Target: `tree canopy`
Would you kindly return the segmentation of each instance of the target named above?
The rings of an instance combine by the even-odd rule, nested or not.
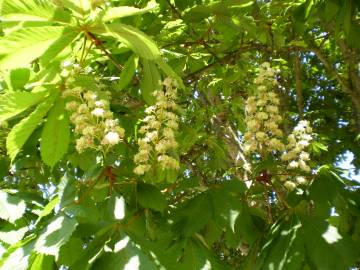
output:
[[[360,266],[360,184],[339,164],[352,154],[353,173],[357,173],[360,167],[360,2],[355,0],[53,0],[0,0],[0,226],[0,270],[173,269],[201,270],[208,269],[353,269]]]

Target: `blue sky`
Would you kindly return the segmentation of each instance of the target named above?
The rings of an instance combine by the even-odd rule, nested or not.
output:
[[[355,169],[353,165],[351,163],[354,157],[353,153],[352,153],[348,151],[348,152],[345,153],[345,159],[337,164],[340,168],[345,170],[348,171],[344,174],[342,175],[350,179],[355,180],[360,183],[360,174],[355,174]]]

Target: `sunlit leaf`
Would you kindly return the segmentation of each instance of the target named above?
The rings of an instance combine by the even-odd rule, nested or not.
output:
[[[0,218],[3,219],[7,220],[12,223],[23,216],[25,212],[26,208],[25,202],[21,199],[15,196],[9,194],[1,190],[0,191]]]
[[[64,99],[60,98],[55,101],[55,105],[50,111],[43,129],[41,139],[41,156],[43,161],[48,165],[52,167],[62,158],[67,151],[70,139],[70,130],[68,117],[65,108],[65,104]]]
[[[78,224],[76,220],[68,217],[64,215],[59,215],[50,222],[45,229],[40,235],[35,244],[35,249],[37,252],[58,257],[60,247],[68,241],[75,229]]]

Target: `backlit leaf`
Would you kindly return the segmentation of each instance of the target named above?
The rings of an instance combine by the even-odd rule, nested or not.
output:
[[[50,111],[43,129],[41,139],[41,156],[43,161],[48,165],[52,167],[62,158],[67,151],[70,139],[70,133],[69,122],[66,110],[65,109],[65,103],[63,99],[59,98],[54,106]]]
[[[22,112],[38,103],[45,98],[48,92],[43,91],[41,92],[15,92],[7,93],[3,95],[0,95],[0,122],[8,119]]]
[[[35,249],[37,252],[55,256],[58,257],[60,247],[66,243],[69,239],[76,228],[78,224],[76,220],[68,217],[64,215],[60,215],[51,221],[42,233],[37,240],[35,244]]]
[[[51,96],[41,104],[27,117],[22,120],[11,129],[6,140],[6,145],[8,153],[13,161],[17,155],[30,136],[37,127],[42,120],[46,115],[52,105],[54,100],[54,96]]]
[[[25,202],[21,199],[15,196],[9,194],[1,190],[0,191],[0,218],[8,221],[12,223],[22,217],[25,212],[26,208]]]
[[[140,56],[147,59],[158,59],[160,56],[160,52],[153,40],[149,37],[140,31],[133,27],[125,24],[113,23],[115,24],[110,24],[106,26],[107,33],[122,42],[130,48]]]

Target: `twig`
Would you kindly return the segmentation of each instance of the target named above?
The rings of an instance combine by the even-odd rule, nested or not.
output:
[[[110,52],[108,52],[106,48],[103,46],[103,42],[97,38],[96,37],[95,35],[87,31],[84,31],[85,34],[90,41],[106,55],[115,66],[118,70],[122,71],[123,67],[121,64],[117,63],[113,57]]]

